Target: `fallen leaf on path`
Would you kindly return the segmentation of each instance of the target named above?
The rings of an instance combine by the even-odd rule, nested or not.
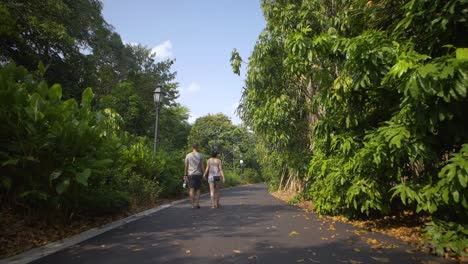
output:
[[[329,226],[328,230],[331,231],[335,231],[336,229],[333,224]]]
[[[300,263],[301,263],[305,261],[304,259],[299,259],[295,262]]]
[[[363,262],[355,260],[350,259],[350,261],[349,259],[350,263],[355,264],[359,264],[363,263]]]
[[[320,263],[320,261],[314,260],[310,258],[307,259],[310,261],[316,263]]]
[[[249,256],[248,259],[257,259],[257,256],[255,255],[251,255],[253,256]]]
[[[353,251],[358,252],[362,251],[358,248],[353,248]]]
[[[336,237],[336,235],[332,235],[331,237],[332,239]]]
[[[321,237],[322,240],[328,240],[328,238],[326,237]]]
[[[184,252],[187,254],[191,254],[191,249],[190,251],[189,249]]]
[[[239,250],[233,250],[233,253],[240,254],[242,252]]]
[[[384,258],[370,257],[373,259],[379,262],[384,263],[390,263],[390,259],[388,258]]]
[[[405,252],[409,254],[413,254],[414,252],[413,251],[408,249],[409,250],[405,250]]]
[[[296,231],[291,231],[289,234],[289,236],[292,236],[300,234]]]
[[[160,244],[158,243],[154,244],[151,245],[153,246],[158,246]]]
[[[380,243],[375,239],[368,238],[367,241],[368,244],[371,244],[376,245]]]

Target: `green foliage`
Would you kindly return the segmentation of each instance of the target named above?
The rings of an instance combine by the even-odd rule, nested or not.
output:
[[[111,214],[115,213],[120,212],[128,208],[130,203],[129,198],[127,194],[121,192],[103,189],[96,189],[94,190],[90,190],[81,194],[82,195],[78,198],[79,206],[76,211],[83,214],[92,215],[100,215]]]
[[[180,191],[179,180],[183,166],[177,158],[186,146],[190,127],[188,123],[188,110],[175,102],[178,96],[178,84],[174,82],[175,74],[171,69],[173,60],[157,61],[150,48],[140,45],[123,44],[119,35],[102,17],[102,2],[95,0],[18,1],[0,0],[0,122],[0,198],[3,204],[17,205],[26,210],[32,209],[45,215],[57,209],[66,213],[78,212],[95,214],[121,210],[131,204],[152,202],[160,195],[172,195]],[[160,108],[159,152],[157,158],[152,151],[154,130],[155,106],[152,99],[154,87],[159,85],[163,86],[166,93]]]
[[[242,170],[241,174],[242,178],[242,182],[247,183],[255,183],[262,182],[263,180],[260,173],[256,169],[252,168],[246,168]]]
[[[453,222],[434,221],[427,224],[425,228],[426,236],[431,242],[434,246],[436,253],[440,255],[444,254],[446,249],[448,249],[460,256],[467,256],[468,254],[465,250],[468,243],[468,225],[464,225]]]
[[[70,212],[85,212],[102,213],[120,210],[128,205],[129,200],[146,201],[155,200],[160,190],[158,180],[161,168],[152,151],[151,145],[146,138],[136,138],[122,131],[118,125],[123,122],[121,116],[109,109],[101,111],[91,111],[93,92],[89,89],[84,90],[80,106],[74,99],[62,100],[61,86],[56,84],[50,87],[43,81],[38,82],[23,68],[11,64],[0,69],[0,97],[2,101],[0,111],[1,128],[0,155],[0,190],[2,194],[2,203],[14,200],[24,202],[25,206],[42,210],[53,210],[58,208]]]
[[[232,69],[235,74],[240,75],[240,69],[242,60],[239,53],[238,53],[236,49],[235,48],[232,52],[231,58],[230,61]]]
[[[225,182],[223,185],[226,187],[236,186],[241,184],[242,182],[240,178],[240,176],[238,172],[227,169],[225,169],[224,172],[225,178]]]
[[[143,128],[146,128],[148,125],[145,119],[145,114],[146,110],[142,101],[140,97],[137,93],[132,83],[127,82],[123,82],[118,84],[114,89],[112,89],[111,93],[101,98],[99,104],[100,109],[111,108],[115,111],[122,117],[124,121],[123,128],[127,131],[133,134],[138,135],[144,135],[148,133],[147,131],[139,131]]]
[[[436,219],[463,224],[467,217],[467,184],[466,169],[468,133],[468,118],[465,113],[468,108],[467,86],[468,80],[468,61],[465,56],[466,42],[462,33],[467,31],[466,17],[467,3],[459,0],[439,1],[414,0],[406,1],[329,1],[319,0],[287,1],[263,1],[262,6],[267,24],[260,36],[249,59],[246,80],[240,108],[241,117],[255,131],[258,151],[265,177],[271,185],[277,187],[284,176],[299,174],[306,184],[306,197],[313,199],[316,211],[322,214],[343,214],[356,217],[364,215],[383,215],[402,210],[412,210],[429,213]],[[234,50],[231,62],[234,72],[239,75],[240,56]],[[446,239],[460,241],[456,236],[447,235]],[[448,229],[457,228],[453,225],[444,227]]]

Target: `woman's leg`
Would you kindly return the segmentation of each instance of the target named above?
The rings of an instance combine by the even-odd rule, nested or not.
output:
[[[219,203],[220,197],[220,193],[219,189],[220,187],[220,183],[217,183],[215,187],[216,201],[216,207],[220,207],[220,201]]]
[[[214,207],[215,204],[214,203],[215,187],[215,186],[214,182],[209,182],[210,192],[211,203],[211,207]]]

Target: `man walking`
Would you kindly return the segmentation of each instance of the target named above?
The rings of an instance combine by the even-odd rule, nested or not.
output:
[[[203,155],[198,152],[198,146],[195,142],[192,146],[192,152],[186,155],[185,162],[184,179],[188,181],[189,186],[190,190],[189,191],[190,199],[192,204],[192,208],[200,208],[199,203],[200,194],[200,190],[202,175],[205,170],[204,165]]]

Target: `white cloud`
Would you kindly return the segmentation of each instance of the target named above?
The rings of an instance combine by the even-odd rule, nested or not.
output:
[[[200,85],[196,84],[198,83],[193,82],[191,83],[190,84],[187,89],[186,89],[188,93],[192,93],[197,92],[201,89]]]
[[[169,58],[173,56],[172,48],[172,44],[170,40],[167,40],[162,43],[154,47],[151,51],[152,54],[156,54],[156,59],[161,59],[161,60]]]

